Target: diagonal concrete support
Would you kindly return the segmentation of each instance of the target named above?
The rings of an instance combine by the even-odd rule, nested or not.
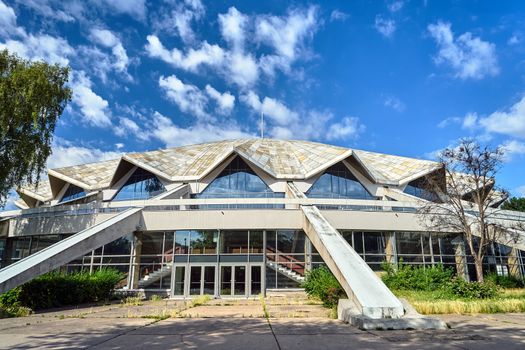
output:
[[[404,314],[404,309],[402,304],[366,263],[346,241],[336,229],[332,227],[322,215],[317,207],[301,205],[304,216],[303,228],[310,240],[341,285],[349,297],[355,304],[362,315],[372,318],[401,318]]]
[[[40,275],[58,268],[79,257],[84,255],[129,233],[135,231],[141,220],[142,216],[141,212],[143,208],[130,208],[94,226],[79,232],[19,261],[0,270],[0,293],[3,293]]]

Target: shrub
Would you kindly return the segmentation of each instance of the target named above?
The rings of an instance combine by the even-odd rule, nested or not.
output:
[[[111,297],[114,287],[124,276],[118,271],[113,269],[100,269],[93,273],[83,272],[68,274],[56,272],[52,272],[38,277],[20,286],[0,295],[0,305],[6,308],[13,307],[27,307],[35,310],[70,305],[106,300]]]
[[[490,282],[481,283],[477,282],[468,282],[459,278],[455,278],[444,288],[448,288],[452,294],[458,297],[466,299],[484,299],[497,297],[499,295],[499,291],[498,287],[494,284]]]
[[[383,263],[382,266],[386,273],[382,277],[383,282],[390,288],[394,290],[420,291],[433,292],[441,298],[450,299],[460,298],[467,299],[481,299],[492,298],[498,296],[499,292],[497,285],[488,281],[484,283],[472,282],[467,282],[459,278],[453,277],[453,270],[450,268],[445,268],[441,265],[437,265],[432,267],[415,267],[401,263],[397,266],[387,263]]]
[[[494,284],[503,288],[521,288],[525,287],[525,283],[524,280],[518,278],[513,276],[501,276],[494,273],[492,273],[485,276],[485,281],[490,282]]]
[[[384,262],[382,266],[386,273],[382,277],[383,282],[391,289],[400,290],[417,290],[432,291],[440,289],[452,279],[453,272],[452,268],[444,268],[442,264],[430,267],[415,267],[405,264],[401,261],[397,266]]]
[[[321,266],[306,273],[305,280],[302,285],[308,295],[319,298],[322,301],[324,306],[331,308],[337,306],[338,301],[341,297],[345,297],[345,293],[340,284],[327,267]]]

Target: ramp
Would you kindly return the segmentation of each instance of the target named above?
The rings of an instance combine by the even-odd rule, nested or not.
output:
[[[137,226],[140,224],[142,208],[130,208],[94,226],[79,232],[40,251],[25,258],[0,270],[0,293],[3,293],[24,283],[38,276],[58,268],[79,257],[84,255],[129,233],[135,231]]]

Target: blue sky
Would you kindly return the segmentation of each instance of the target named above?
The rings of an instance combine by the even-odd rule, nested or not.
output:
[[[516,195],[525,194],[525,3],[517,1],[328,1],[318,2],[248,1],[230,2],[115,0],[0,0],[0,48],[7,48],[23,57],[70,65],[72,69],[70,84],[75,93],[56,130],[54,153],[47,163],[51,168],[118,157],[123,152],[141,151],[228,138],[258,136],[260,113],[265,114],[265,135],[269,137],[312,140],[361,149],[420,158],[431,158],[436,151],[455,144],[462,137],[474,137],[482,143],[507,148],[507,160],[501,172],[499,183]]]

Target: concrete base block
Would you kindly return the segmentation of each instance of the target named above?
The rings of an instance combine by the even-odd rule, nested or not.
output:
[[[405,300],[401,299],[405,312],[404,316],[399,318],[371,318],[363,315],[352,301],[348,299],[340,299],[338,305],[338,319],[344,322],[349,323],[363,330],[407,330],[414,329],[418,330],[427,329],[447,329],[448,327],[446,323],[440,319],[424,316],[420,314]]]

